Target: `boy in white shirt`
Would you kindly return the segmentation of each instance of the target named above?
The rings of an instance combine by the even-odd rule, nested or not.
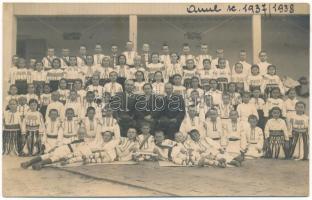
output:
[[[201,50],[200,54],[196,57],[197,65],[197,70],[203,69],[203,61],[206,59],[210,61],[210,64],[212,60],[212,56],[208,54],[208,45],[204,43],[202,44],[201,45]]]
[[[117,93],[119,92],[123,92],[122,86],[118,83],[117,82],[117,72],[113,71],[111,72],[110,72],[109,76],[110,82],[105,84],[102,91],[107,92],[111,94],[111,96],[113,96]]]
[[[267,73],[267,68],[270,64],[271,66],[271,64],[267,62],[268,56],[267,57],[267,52],[265,51],[261,51],[260,50],[259,55],[260,62],[256,64],[259,66],[260,74],[261,75],[263,76],[264,75]]]

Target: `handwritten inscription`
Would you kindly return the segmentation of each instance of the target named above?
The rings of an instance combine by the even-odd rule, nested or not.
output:
[[[187,12],[190,13],[199,13],[214,12],[219,12],[221,11],[220,7],[219,9],[217,4],[216,4],[212,7],[206,8],[196,7],[195,5],[191,5],[187,8]]]
[[[265,3],[261,4],[237,4],[235,5],[231,4],[224,6],[223,6],[219,4],[209,4],[209,5],[205,7],[201,7],[193,4],[189,5],[186,9],[187,13],[192,14],[216,13],[225,13],[254,14],[265,14],[263,15],[270,14],[291,14],[295,13],[295,5],[293,4],[288,4],[284,3],[278,4],[268,4]]]

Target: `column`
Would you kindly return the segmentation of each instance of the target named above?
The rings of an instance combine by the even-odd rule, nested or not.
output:
[[[3,6],[3,23],[4,21],[3,28],[3,97],[7,95],[9,84],[8,85],[9,77],[9,71],[11,66],[11,62],[12,56],[16,54],[17,29],[17,23],[16,16],[14,16],[13,3],[4,3]]]
[[[130,15],[129,18],[129,40],[133,42],[134,48],[134,50],[137,50],[137,15]]]
[[[261,50],[261,15],[252,15],[252,30],[253,54],[253,63],[259,63],[258,54]]]

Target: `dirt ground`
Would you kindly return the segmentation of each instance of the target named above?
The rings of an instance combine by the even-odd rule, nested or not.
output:
[[[228,168],[224,169],[212,168],[199,168],[195,167],[191,168],[179,167],[159,167],[158,163],[142,163],[138,165],[116,165],[84,166],[68,168],[60,170],[53,168],[46,168],[40,171],[24,170],[19,167],[19,163],[26,159],[7,156],[3,158],[3,195],[7,197],[18,196],[51,196],[55,197],[66,196],[168,196],[307,196],[309,193],[309,162],[302,161],[269,160],[265,159],[244,161],[242,168]]]

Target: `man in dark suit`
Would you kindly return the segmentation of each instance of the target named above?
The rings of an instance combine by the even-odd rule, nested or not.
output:
[[[181,123],[184,118],[185,114],[185,105],[184,100],[182,95],[174,94],[173,93],[173,87],[171,83],[166,83],[165,86],[165,94],[166,94],[164,98],[165,102],[165,110],[162,112],[160,117],[158,121],[158,128],[164,131],[165,134],[168,139],[174,139],[174,134],[179,130]]]
[[[117,121],[120,127],[121,136],[126,137],[128,128],[131,127],[135,126],[136,122],[134,119],[134,111],[136,99],[136,95],[134,93],[133,95],[134,84],[133,80],[126,80],[125,83],[125,91],[123,92],[116,93],[116,95],[111,98],[111,102],[110,103],[115,115],[117,119]]]
[[[152,86],[150,83],[146,83],[143,87],[144,94],[143,95],[139,95],[136,99],[135,110],[135,118],[137,125],[139,131],[142,125],[142,124],[147,123],[146,122],[150,124],[151,128],[151,133],[153,134],[156,129],[157,121],[158,121],[161,114],[164,110],[164,104],[165,106],[164,97],[162,96],[156,95],[151,91],[153,91]]]

